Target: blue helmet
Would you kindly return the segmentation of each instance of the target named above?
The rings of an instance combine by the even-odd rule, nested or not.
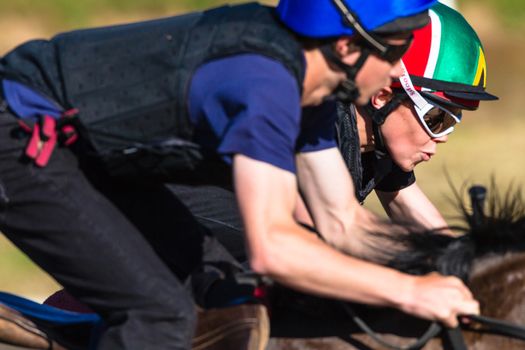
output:
[[[366,32],[398,32],[412,30],[424,26],[428,21],[426,10],[434,4],[437,0],[280,0],[277,9],[280,19],[293,31],[302,36],[314,38],[322,38],[346,36],[361,32],[359,26]],[[349,11],[352,17],[356,18],[357,25],[343,18],[342,7]]]

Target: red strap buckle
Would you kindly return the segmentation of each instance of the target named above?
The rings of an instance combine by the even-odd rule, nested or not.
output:
[[[26,156],[34,160],[36,165],[40,167],[43,167],[47,165],[57,142],[56,121],[52,116],[45,115],[42,119],[40,124],[36,123],[33,127],[30,139],[25,152]]]
[[[78,138],[75,127],[63,119],[71,119],[78,114],[78,109],[71,109],[64,112],[57,123],[57,119],[45,114],[40,120],[31,127],[23,121],[19,119],[19,125],[23,130],[31,135],[25,150],[25,155],[35,161],[36,166],[43,167],[47,165],[59,139],[60,132],[60,143],[68,146],[75,142]]]

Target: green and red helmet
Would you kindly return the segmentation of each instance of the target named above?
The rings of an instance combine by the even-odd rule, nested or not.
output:
[[[394,88],[403,86],[408,95],[412,98],[410,89],[415,89],[419,94],[435,103],[448,105],[474,111],[479,105],[480,100],[493,100],[498,98],[486,92],[487,70],[484,49],[476,33],[462,15],[455,10],[441,3],[436,3],[429,11],[431,21],[428,25],[414,32],[414,39],[411,47],[404,55],[402,60],[406,69],[405,74],[397,81],[392,84]]]

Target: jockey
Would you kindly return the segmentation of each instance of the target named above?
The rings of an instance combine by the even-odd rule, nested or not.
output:
[[[447,226],[445,220],[416,184],[413,170],[416,165],[431,158],[436,153],[438,144],[446,142],[450,133],[461,120],[463,110],[476,110],[481,100],[493,100],[498,98],[486,92],[486,66],[484,50],[476,33],[459,12],[439,3],[430,8],[431,22],[425,27],[415,31],[413,45],[403,57],[403,72],[400,78],[374,95],[367,106],[340,103],[336,127],[340,148],[346,163],[352,175],[358,200],[363,201],[371,191],[375,191],[389,216],[396,221],[413,222],[423,229],[442,228]]]
[[[441,215],[415,183],[414,167],[422,161],[430,159],[438,143],[445,142],[454,125],[460,121],[462,110],[475,110],[481,100],[492,100],[497,98],[486,92],[486,65],[483,48],[474,30],[458,12],[444,5],[436,4],[431,11],[432,22],[423,28],[415,31],[413,44],[404,57],[403,78],[407,69],[411,78],[421,84],[413,88],[426,98],[421,118],[416,112],[413,101],[398,80],[374,94],[370,103],[366,107],[339,101],[337,108],[338,116],[335,124],[339,147],[354,181],[355,196],[361,203],[374,188],[385,205],[385,209],[393,220],[409,223],[419,229],[432,229],[439,228],[446,232],[447,224]],[[239,262],[246,259],[239,233],[243,231],[242,223],[232,206],[233,194],[220,188],[206,187],[189,189],[185,186],[170,184],[169,188],[221,241]],[[226,280],[211,287],[203,298],[210,305],[223,305],[228,299],[243,293],[242,288],[235,287],[235,281]],[[336,241],[331,242],[339,249],[356,256],[373,260],[374,255],[356,240],[349,244],[343,240],[341,245]],[[295,220],[314,226],[314,222],[303,205],[296,205]],[[448,71],[435,69],[438,62],[442,64],[445,55],[454,69],[447,66]],[[442,60],[433,60],[434,68],[424,69],[431,63],[431,54],[438,55]],[[471,55],[465,55],[464,47],[469,47]],[[445,75],[451,71],[458,72],[455,76]],[[424,71],[434,75],[425,79]],[[455,315],[449,319],[453,325]],[[333,178],[333,173],[326,176]],[[328,242],[330,237],[324,236]]]
[[[392,227],[359,206],[333,136],[335,104],[331,96],[362,104],[401,73],[399,60],[410,44],[412,31],[428,23],[426,11],[434,0],[372,1],[328,1],[282,0],[276,9],[255,4],[238,5],[148,22],[63,33],[50,40],[34,40],[16,48],[0,60],[1,93],[0,116],[0,231],[78,299],[102,317],[106,326],[97,346],[101,349],[189,349],[195,322],[194,305],[181,281],[199,267],[211,244],[183,206],[165,192],[164,181],[189,184],[217,183],[235,190],[246,233],[250,263],[255,272],[266,275],[287,286],[325,296],[399,308],[453,325],[457,313],[478,313],[478,306],[461,282],[437,276],[412,277],[347,256],[313,236],[293,219],[299,189],[321,233],[345,244],[370,229],[380,231]],[[185,224],[157,230],[133,214],[137,209],[186,216]]]
[[[483,47],[475,31],[458,12],[442,4],[437,4],[430,9],[431,23],[415,31],[412,46],[403,57],[402,75],[395,81],[372,96],[370,103],[364,106],[343,102],[337,103],[338,116],[335,124],[338,144],[346,164],[352,176],[357,200],[361,203],[375,189],[389,216],[396,221],[409,223],[417,229],[440,229],[445,233],[450,233],[444,218],[415,183],[414,167],[421,162],[429,160],[436,152],[437,144],[445,142],[456,124],[460,122],[463,110],[472,111],[477,109],[480,101],[498,99],[486,91],[486,65]],[[246,260],[238,234],[243,230],[242,224],[229,202],[233,202],[233,195],[224,190],[210,187],[188,190],[185,186],[173,185],[168,186],[202,222],[214,232],[230,252],[240,261]],[[223,286],[209,289],[205,298],[210,305],[222,305],[229,293],[235,295],[234,283],[225,281]],[[334,243],[338,248],[351,254],[370,259],[375,255],[355,240],[353,245],[346,245]],[[314,226],[314,222],[304,206],[298,205],[295,214],[296,220]],[[214,198],[205,204],[202,199]]]

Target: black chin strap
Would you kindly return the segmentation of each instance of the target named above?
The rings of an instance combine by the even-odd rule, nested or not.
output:
[[[401,103],[407,96],[406,94],[394,94],[391,100],[386,104],[379,109],[372,107],[367,108],[372,119],[372,125],[374,136],[374,145],[376,158],[379,160],[383,159],[388,158],[388,153],[379,127],[382,125],[390,113],[400,105]]]
[[[352,103],[360,96],[359,90],[355,83],[356,76],[370,54],[369,50],[365,48],[360,48],[360,55],[357,61],[353,65],[349,65],[341,61],[340,57],[337,56],[333,48],[333,44],[329,43],[321,46],[320,49],[326,60],[334,65],[345,73],[347,77],[347,79],[341,83],[335,92],[336,99],[346,103]]]

